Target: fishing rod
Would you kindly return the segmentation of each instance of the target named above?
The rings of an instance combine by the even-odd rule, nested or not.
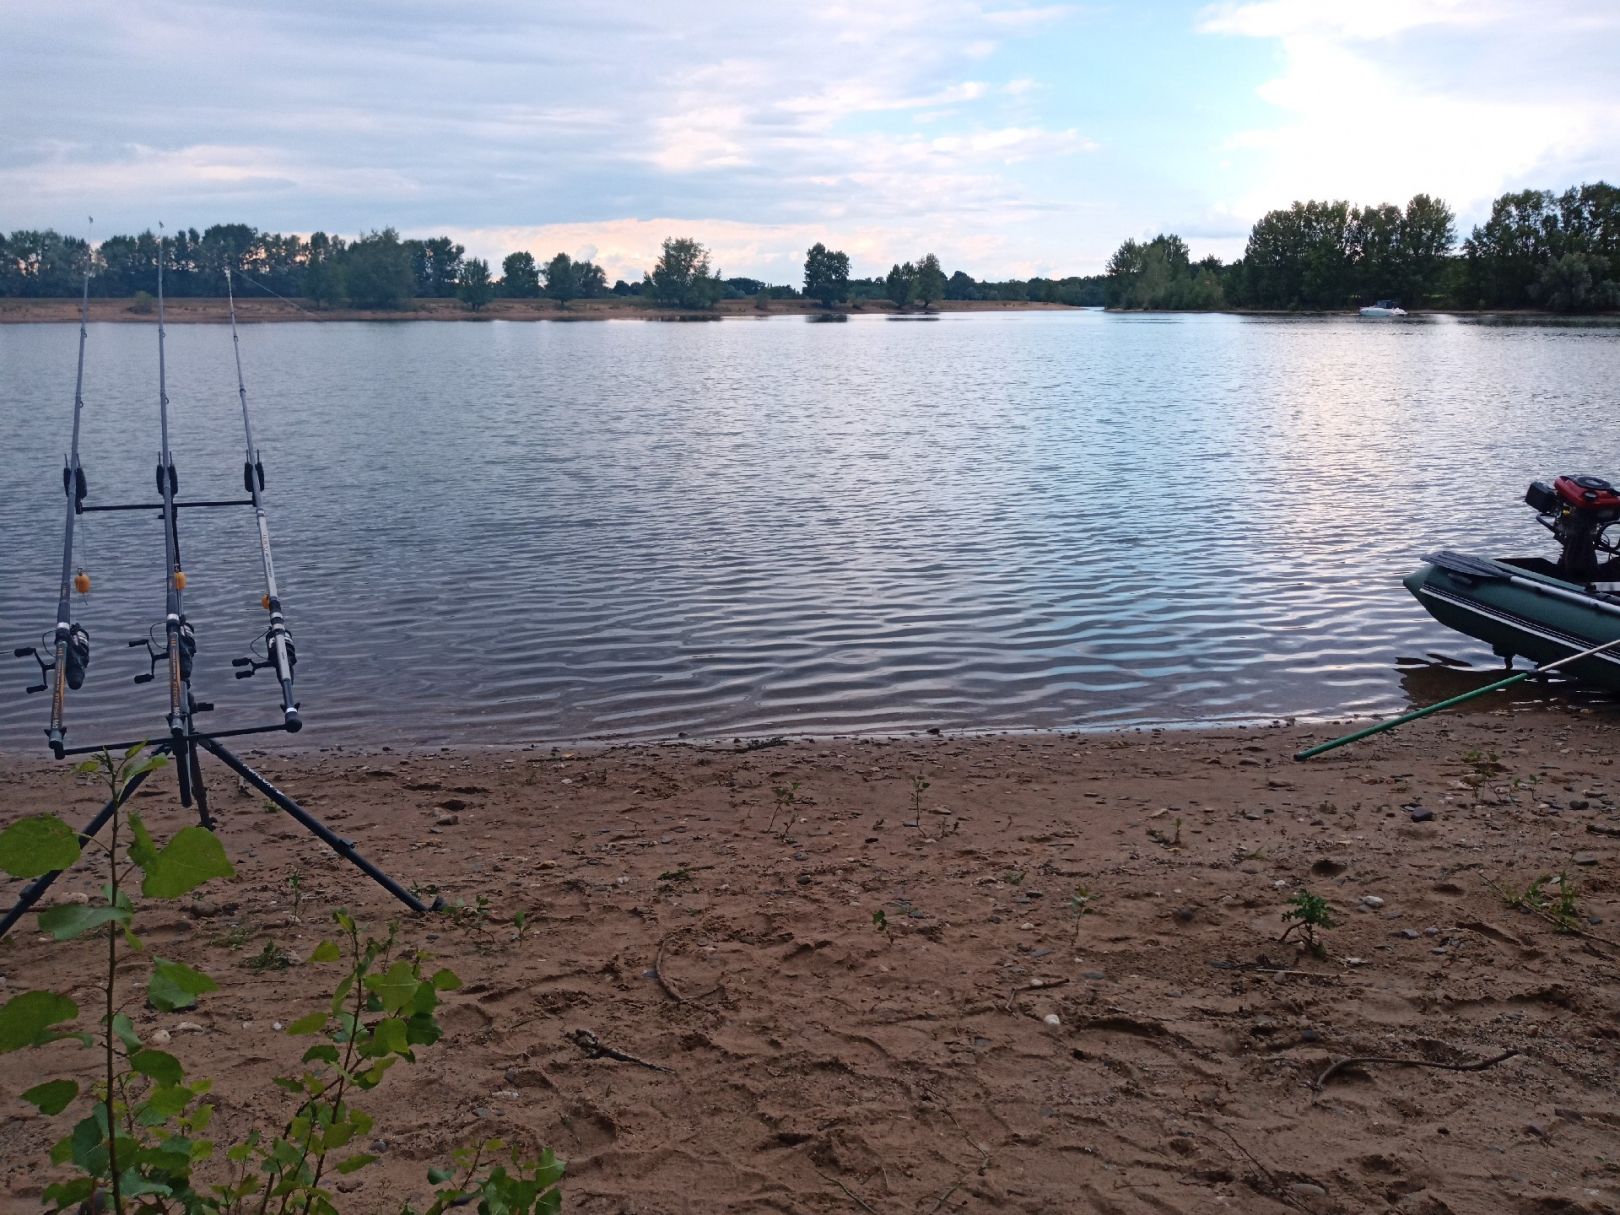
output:
[[[261,602],[269,617],[269,626],[264,635],[267,658],[261,662],[247,656],[233,660],[237,678],[250,678],[257,670],[273,667],[281,689],[283,721],[288,732],[298,732],[302,723],[293,693],[293,668],[296,663],[296,652],[286,626],[276,582],[266,515],[262,497],[265,481],[264,467],[253,437],[247,396],[241,362],[232,273],[227,265],[225,272],[233,348],[245,439],[243,475],[244,488],[250,495],[258,529],[261,560],[266,590]]]
[[[49,746],[59,759],[64,754],[66,727],[64,720],[66,691],[81,689],[90,657],[89,633],[72,618],[72,592],[87,593],[91,584],[87,574],[74,566],[74,536],[77,516],[83,512],[88,489],[79,454],[88,317],[88,295],[94,260],[92,248],[87,240],[81,300],[81,309],[70,451],[65,460],[62,479],[66,501],[61,579],[51,658],[42,657],[36,647],[23,647],[14,651],[17,657],[33,657],[40,663],[42,676],[50,676],[51,688],[50,718],[46,733]],[[46,682],[28,687],[27,692],[44,691]]]
[[[184,616],[183,595],[187,583],[179,550],[176,502],[178,480],[169,437],[169,398],[166,390],[164,265],[166,244],[160,228],[157,271],[157,326],[160,420],[160,450],[155,479],[161,500],[161,518],[164,526],[166,600],[164,630],[170,706],[167,722],[172,737],[182,738],[189,733],[192,702],[189,688],[196,645],[194,630]]]

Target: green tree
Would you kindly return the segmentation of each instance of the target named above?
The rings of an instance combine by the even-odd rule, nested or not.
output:
[[[1423,304],[1432,297],[1444,295],[1444,275],[1456,239],[1455,216],[1446,203],[1421,192],[1408,201],[1402,219],[1400,294],[1411,304]]]
[[[519,251],[507,255],[502,264],[501,293],[510,298],[537,298],[540,294],[540,272],[535,258],[531,252]]]
[[[844,252],[828,250],[820,241],[808,249],[804,269],[804,295],[818,300],[826,309],[849,298],[849,258]]]
[[[445,236],[421,240],[415,239],[403,242],[409,253],[414,295],[435,298],[450,298],[456,294],[460,281],[464,247]]]
[[[488,263],[482,259],[472,258],[463,262],[458,289],[459,297],[468,308],[474,311],[481,310],[493,298],[494,288]]]
[[[361,308],[384,309],[402,309],[410,304],[415,283],[412,271],[411,254],[392,227],[364,235],[350,243],[342,256],[341,266],[345,296],[352,304]]]
[[[574,275],[577,298],[595,298],[603,295],[608,291],[604,271],[590,260],[575,260],[574,265]]]
[[[554,300],[562,307],[566,308],[568,302],[578,296],[578,287],[575,264],[567,254],[559,252],[547,265],[544,272],[546,295]]]
[[[934,254],[928,253],[916,266],[914,285],[914,295],[925,310],[943,298],[945,293],[946,279],[938,259]]]
[[[709,251],[697,241],[689,238],[667,238],[663,243],[661,255],[652,271],[645,278],[646,293],[660,304],[688,308],[712,308],[723,292],[718,274],[712,272]]]
[[[904,309],[910,301],[914,293],[916,277],[916,269],[910,261],[904,264],[894,264],[884,280],[884,291],[886,296],[897,308]]]

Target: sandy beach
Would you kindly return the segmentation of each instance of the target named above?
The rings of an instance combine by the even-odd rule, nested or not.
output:
[[[1302,765],[1289,757],[1333,728],[817,741],[554,750],[271,753],[261,766],[404,882],[491,910],[483,923],[405,917],[401,933],[467,982],[445,1000],[446,1037],[370,1095],[379,1163],[340,1181],[346,1212],[393,1211],[457,1145],[492,1135],[566,1157],[565,1210],[580,1212],[1212,1212],[1593,1213],[1620,1210],[1620,1116],[1614,1097],[1620,958],[1620,735],[1613,714],[1550,709],[1436,719]],[[215,1076],[222,1134],[286,1116],[270,1077],[292,1067],[304,1043],[274,1030],[317,1004],[331,979],[320,968],[248,969],[267,942],[302,961],[344,906],[379,930],[400,906],[222,771],[213,780],[221,834],[239,877],[141,913],[148,948],[215,974],[223,989],[183,1015],[131,1008],[141,1032],[165,1028],[193,1074]],[[100,947],[44,944],[30,918],[0,946],[1,994],[49,980],[85,1002]],[[11,1102],[0,1136],[0,1210],[36,1210],[48,1145],[66,1127]],[[10,763],[0,781],[6,813],[48,809],[87,818],[99,800],[61,767],[27,758]],[[1496,890],[1567,871],[1579,910],[1575,934],[1507,902]],[[1320,958],[1280,940],[1289,898],[1302,889],[1326,897],[1336,920]],[[135,801],[161,839],[185,823],[167,773]],[[47,903],[83,896],[96,879],[80,870],[61,878]],[[587,1056],[578,1031],[645,1064]],[[1350,1064],[1321,1079],[1337,1061],[1361,1055],[1439,1065]],[[64,1044],[50,1049],[88,1074],[90,1056]],[[287,879],[296,872],[304,894],[294,918]]]
[[[863,301],[858,309],[844,306],[828,311],[806,300],[770,300],[763,309],[752,299],[722,300],[713,311],[686,311],[643,304],[633,298],[610,297],[572,301],[564,308],[553,301],[497,299],[475,313],[456,299],[419,299],[407,310],[371,310],[344,308],[317,308],[310,300],[291,302],[262,298],[242,298],[236,304],[239,322],[310,321],[578,321],[619,319],[678,320],[748,319],[777,315],[859,315],[896,313],[888,301]],[[80,319],[79,299],[0,299],[0,323],[74,323]],[[165,323],[219,323],[229,321],[228,302],[223,298],[183,297],[165,301]],[[137,311],[131,299],[91,299],[90,320],[102,323],[156,323],[155,305]],[[1065,305],[1017,301],[943,301],[934,311],[1068,311]],[[904,315],[921,315],[913,309]]]

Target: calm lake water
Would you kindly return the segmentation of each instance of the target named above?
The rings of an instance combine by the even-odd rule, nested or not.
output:
[[[1615,437],[1620,331],[1612,328],[1067,313],[951,314],[936,322],[743,320],[708,323],[273,324],[243,329],[243,363],[267,468],[269,516],[309,728],[299,743],[515,743],[559,740],[1235,721],[1395,709],[1425,692],[1396,660],[1432,651],[1490,666],[1487,652],[1432,623],[1398,582],[1432,546],[1533,553],[1551,545],[1519,498],[1531,477],[1566,472],[1620,473]],[[0,326],[0,642],[26,645],[53,621],[76,326]],[[69,700],[70,742],[160,730],[163,687],[131,685],[146,661],[123,644],[162,619],[162,534],[154,515],[89,515],[80,556],[95,585],[79,616],[96,643],[88,685]],[[263,628],[252,513],[244,508],[182,516],[188,608],[199,634],[198,695],[216,700],[219,727],[272,720],[272,680],[234,681],[229,664]],[[83,453],[94,502],[150,499],[157,438],[155,329],[143,325],[95,325],[89,335]],[[240,495],[241,436],[227,328],[174,325],[168,339],[172,427],[183,497]],[[0,748],[41,745],[46,697],[22,695],[32,666],[7,658],[0,668]]]

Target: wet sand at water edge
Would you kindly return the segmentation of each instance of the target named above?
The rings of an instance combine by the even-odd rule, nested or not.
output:
[[[1550,709],[1434,719],[1301,766],[1291,752],[1339,731],[1317,728],[784,742],[762,747],[675,745],[611,749],[269,754],[261,767],[403,881],[492,909],[481,925],[406,918],[401,934],[466,980],[441,1011],[448,1035],[369,1094],[378,1162],[338,1183],[344,1211],[392,1212],[457,1145],[494,1135],[564,1156],[567,1212],[880,1212],[1212,1212],[1591,1213],[1620,1211],[1620,980],[1620,723],[1612,713]],[[292,1069],[305,1044],[272,1029],[317,1006],[332,979],[321,968],[248,969],[267,943],[305,959],[341,905],[379,929],[400,906],[218,768],[214,804],[239,877],[140,913],[148,948],[214,974],[223,989],[182,1015],[133,1010],[139,1029],[165,1028],[193,1075],[216,1077],[219,1136],[286,1117],[271,1076]],[[8,1060],[0,1138],[0,1211],[36,1211],[48,1144],[66,1129],[15,1100],[25,1073]],[[29,918],[0,948],[1,996],[51,981],[88,1003],[98,946],[44,944]],[[3,816],[47,809],[87,818],[99,799],[60,768],[25,758],[0,775]],[[1518,888],[1563,871],[1574,887],[1578,934],[1511,906],[1488,883]],[[1288,898],[1302,889],[1326,897],[1336,920],[1319,959],[1279,940]],[[161,839],[185,822],[166,772],[135,803]],[[1482,1070],[1365,1062],[1322,1074],[1348,1055],[1466,1066],[1510,1053]],[[577,1030],[658,1070],[582,1051]],[[47,904],[93,889],[89,872],[61,878]],[[301,874],[302,908],[292,916],[287,877]]]

